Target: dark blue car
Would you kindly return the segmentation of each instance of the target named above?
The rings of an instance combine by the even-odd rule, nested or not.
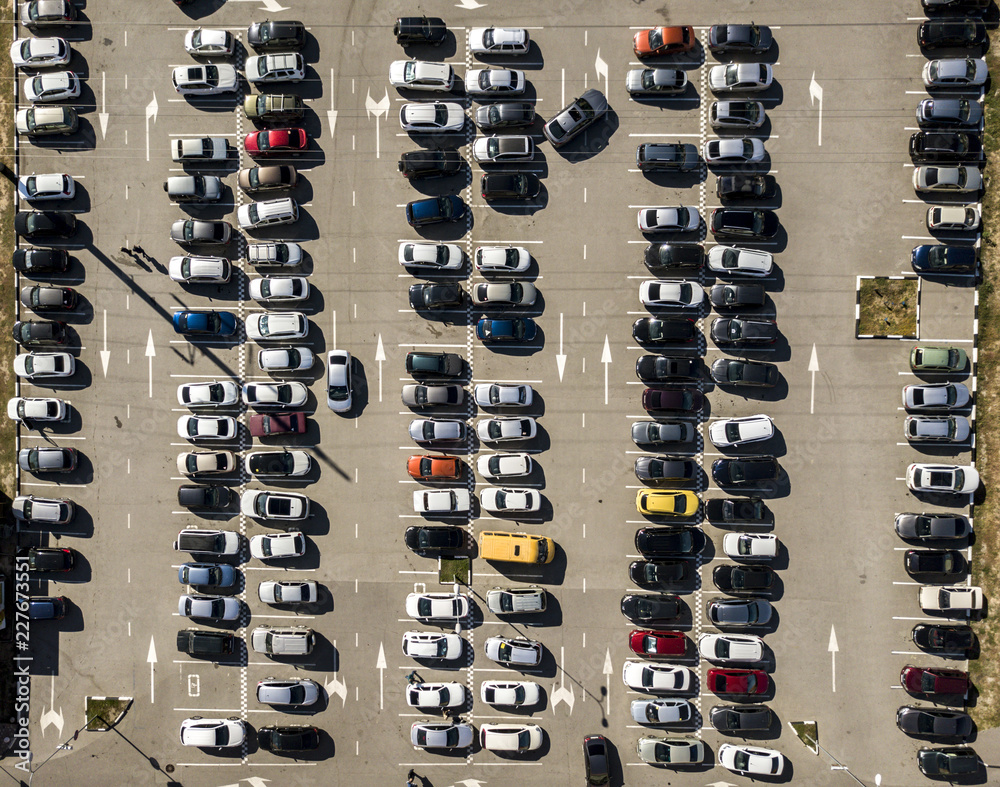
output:
[[[406,205],[406,220],[411,226],[418,227],[430,224],[448,221],[457,221],[465,215],[466,207],[463,201],[456,195],[436,197],[413,201]]]
[[[495,341],[500,342],[530,342],[535,338],[537,330],[535,322],[530,318],[519,318],[497,319],[483,317],[478,321],[476,332],[479,339],[485,342]]]
[[[203,311],[176,311],[173,316],[173,326],[177,333],[197,334],[221,336],[231,336],[236,332],[237,324],[237,319],[235,315],[229,312]]]
[[[975,246],[958,246],[926,244],[914,248],[911,255],[911,265],[914,271],[920,274],[970,274],[976,272],[978,255]]]

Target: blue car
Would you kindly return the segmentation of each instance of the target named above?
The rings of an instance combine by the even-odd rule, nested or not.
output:
[[[237,319],[235,315],[229,312],[203,311],[176,311],[173,316],[173,325],[176,333],[199,334],[221,336],[232,336],[237,330]]]
[[[419,227],[435,223],[460,220],[465,214],[466,206],[458,196],[450,195],[429,198],[408,202],[405,209],[407,223],[414,227]]]
[[[535,338],[537,330],[535,322],[530,318],[519,318],[497,319],[483,317],[478,321],[476,332],[479,339],[485,342],[489,341],[504,342],[530,342]]]
[[[179,582],[184,585],[207,587],[226,588],[235,585],[237,575],[234,566],[227,564],[201,563],[185,563],[180,566],[178,573]]]

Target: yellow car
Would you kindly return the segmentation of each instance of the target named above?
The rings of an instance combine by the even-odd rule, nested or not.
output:
[[[636,498],[636,506],[639,513],[650,515],[667,516],[693,516],[698,510],[700,501],[697,495],[689,491],[656,491],[643,489],[638,492]]]

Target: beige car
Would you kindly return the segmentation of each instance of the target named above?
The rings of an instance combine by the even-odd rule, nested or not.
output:
[[[256,166],[240,170],[238,174],[238,183],[241,189],[250,194],[262,192],[294,188],[297,182],[297,172],[294,166],[286,165],[270,165],[268,166]]]

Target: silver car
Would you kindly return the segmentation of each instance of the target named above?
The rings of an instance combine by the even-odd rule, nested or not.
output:
[[[557,148],[563,146],[600,118],[606,114],[609,105],[605,96],[599,91],[595,89],[588,89],[579,97],[575,99],[545,124],[543,128],[543,134],[550,144]]]
[[[637,741],[636,751],[642,761],[652,765],[691,766],[703,763],[705,756],[705,746],[702,741],[691,737],[661,738],[650,737],[642,737]]]
[[[258,597],[262,602],[272,604],[308,604],[315,603],[318,598],[318,584],[313,580],[281,580],[277,581],[269,580],[260,583],[258,587]]]
[[[681,93],[687,89],[688,79],[685,71],[678,69],[657,68],[631,69],[626,75],[626,88],[629,93],[635,95],[665,95]]]
[[[683,699],[640,699],[631,701],[630,710],[632,719],[641,724],[659,725],[664,724],[678,724],[690,721],[694,715],[694,709],[690,701]]]
[[[463,441],[466,435],[466,425],[463,421],[448,419],[415,419],[410,422],[408,430],[410,436],[415,442],[429,445],[437,443],[453,443]]]
[[[908,416],[904,422],[904,434],[907,440],[915,442],[923,441],[944,442],[963,442],[968,439],[971,431],[969,420],[963,416]]]
[[[185,617],[219,620],[236,620],[240,617],[241,603],[238,599],[231,597],[222,597],[188,594],[180,595],[178,606],[178,612],[180,616]]]
[[[972,398],[967,386],[962,383],[937,383],[932,384],[906,385],[902,391],[902,398],[903,406],[907,409],[936,409],[945,410],[962,408],[967,406]]]
[[[474,734],[471,725],[463,723],[455,724],[444,722],[414,722],[411,728],[411,744],[415,747],[430,749],[448,749],[469,747],[473,744]]]
[[[752,130],[760,128],[766,119],[765,109],[762,102],[746,100],[722,100],[711,103],[709,117],[712,128],[718,130]]]
[[[282,680],[270,677],[258,682],[256,690],[256,698],[258,703],[275,705],[306,706],[312,705],[319,699],[319,686],[315,681],[307,679],[294,679]]]
[[[509,637],[496,636],[487,638],[484,648],[487,657],[498,663],[515,667],[534,667],[541,663],[543,652],[543,647],[541,643],[520,637]]]
[[[352,390],[352,361],[351,354],[345,350],[331,350],[327,356],[327,399],[328,407],[335,412],[348,412],[353,405]]]
[[[411,707],[436,709],[440,710],[463,706],[466,702],[466,689],[462,684],[454,682],[448,683],[425,683],[408,684],[405,695],[407,705]]]
[[[773,79],[773,73],[771,65],[758,63],[735,63],[715,66],[710,69],[708,79],[710,89],[716,93],[741,92],[758,92],[766,90],[771,86]]]
[[[494,163],[521,162],[530,161],[534,154],[534,145],[530,136],[523,135],[498,136],[482,137],[476,140],[473,147],[473,158],[480,163]]]

